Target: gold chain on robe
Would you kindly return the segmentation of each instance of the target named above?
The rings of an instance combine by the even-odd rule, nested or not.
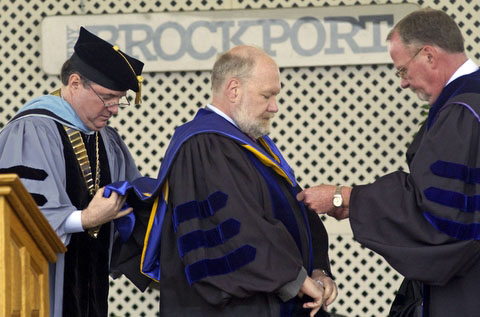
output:
[[[96,144],[96,170],[95,181],[93,180],[92,175],[92,171],[87,152],[80,132],[79,131],[66,126],[63,126],[67,134],[74,151],[76,157],[78,162],[89,193],[92,198],[99,188],[100,178],[99,148],[98,136],[98,132],[95,132]],[[88,233],[92,238],[97,238],[101,225],[90,229],[88,229]]]

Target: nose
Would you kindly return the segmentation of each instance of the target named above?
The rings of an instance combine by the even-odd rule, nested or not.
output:
[[[114,115],[118,114],[119,107],[118,104],[114,104],[114,105],[107,106],[106,109],[111,113]]]
[[[401,87],[404,89],[409,87],[409,83],[407,79],[403,78],[401,78]]]
[[[266,109],[270,112],[273,112],[274,113],[278,112],[278,105],[276,99],[272,99],[274,100],[270,103],[268,108]]]

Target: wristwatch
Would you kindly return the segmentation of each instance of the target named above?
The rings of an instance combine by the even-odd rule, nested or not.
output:
[[[343,198],[341,194],[341,186],[339,185],[337,185],[335,191],[335,192],[333,196],[333,202],[332,200],[333,205],[335,208],[339,208],[342,207],[343,203]]]

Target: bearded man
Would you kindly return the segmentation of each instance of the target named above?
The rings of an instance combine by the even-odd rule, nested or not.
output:
[[[160,316],[284,316],[305,315],[328,316],[325,310],[337,295],[337,288],[331,277],[328,255],[328,239],[326,231],[317,215],[294,198],[300,190],[292,170],[268,135],[270,120],[278,110],[276,99],[281,87],[278,65],[264,52],[251,46],[238,46],[223,54],[217,59],[212,72],[212,102],[198,112],[193,120],[177,128],[166,153],[150,200],[156,199],[150,218],[141,262],[143,273],[160,282]],[[137,187],[136,193],[144,192]],[[142,184],[141,178],[135,184]]]

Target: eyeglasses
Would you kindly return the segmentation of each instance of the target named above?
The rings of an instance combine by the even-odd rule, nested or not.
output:
[[[398,69],[398,71],[394,74],[399,78],[404,79],[408,72],[408,66],[415,58],[424,48],[423,46],[422,48],[420,48],[406,64]]]
[[[130,103],[129,99],[125,96],[120,97],[118,98],[118,102],[111,101],[107,101],[107,102],[97,93],[93,87],[89,84],[88,86],[97,96],[102,102],[104,105],[104,107],[108,107],[117,106],[121,108],[124,108],[130,105]]]

